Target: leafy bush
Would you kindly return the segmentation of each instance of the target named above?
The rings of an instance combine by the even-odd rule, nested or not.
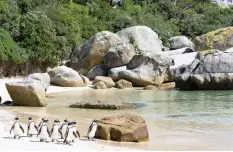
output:
[[[0,60],[3,61],[8,61],[8,60],[12,61],[16,63],[21,63],[26,61],[28,56],[27,57],[27,53],[24,50],[24,49],[19,48],[15,42],[13,40],[8,32],[3,29],[0,28]]]
[[[43,12],[37,11],[30,11],[21,17],[19,29],[20,29],[20,36],[18,37],[18,41],[21,47],[25,48],[26,49],[30,52],[30,59],[32,60],[36,60],[44,62],[48,61],[52,61],[54,62],[58,61],[59,56],[58,58],[56,51],[56,43],[55,45],[56,40],[56,36],[54,27],[53,23]]]

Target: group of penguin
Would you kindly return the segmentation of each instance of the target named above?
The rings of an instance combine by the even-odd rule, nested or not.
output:
[[[27,136],[32,137],[33,135],[37,135],[37,138],[39,135],[40,142],[48,142],[48,139],[51,138],[53,143],[55,140],[57,143],[60,136],[62,140],[64,138],[63,143],[71,145],[72,142],[74,142],[75,138],[79,137],[80,139],[80,135],[76,127],[76,123],[75,121],[69,122],[68,121],[66,118],[63,123],[59,128],[59,125],[60,121],[56,119],[53,124],[51,131],[49,131],[49,128],[47,124],[48,120],[44,118],[42,118],[42,120],[38,126],[37,127],[34,121],[33,121],[31,117],[28,118],[28,123]],[[21,137],[21,133],[24,133],[24,130],[19,121],[19,118],[17,117],[16,116],[15,121],[10,130],[10,134],[11,134],[13,130],[14,138],[16,139],[20,139]],[[87,136],[88,140],[93,140],[95,134],[97,129],[97,121],[95,120],[94,119],[88,129]]]

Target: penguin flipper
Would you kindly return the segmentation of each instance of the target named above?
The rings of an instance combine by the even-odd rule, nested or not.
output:
[[[27,135],[29,135],[29,131],[30,125],[29,123],[27,130]]]
[[[60,129],[58,130],[62,138],[62,133]]]
[[[62,128],[64,124],[64,122],[59,129],[60,130],[62,130]]]
[[[54,128],[53,126],[50,132],[50,134],[51,136],[53,132],[53,128]]]
[[[24,130],[22,126],[20,124],[20,128],[24,134]]]
[[[80,139],[80,134],[78,130],[76,132]]]
[[[47,128],[47,132],[50,137],[50,133],[48,127]]]
[[[38,136],[41,132],[41,128],[40,128],[38,133],[37,136],[38,138]]]
[[[73,131],[73,135],[74,135],[76,139],[77,137],[77,135],[75,131]]]
[[[11,128],[10,131],[10,135],[15,126],[15,123],[14,123]]]
[[[38,131],[38,128],[35,124],[34,126],[37,131]]]

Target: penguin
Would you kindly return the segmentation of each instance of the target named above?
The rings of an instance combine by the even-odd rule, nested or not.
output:
[[[43,117],[39,125],[38,124],[38,128],[40,128],[42,124],[45,119],[45,117]]]
[[[80,134],[78,130],[77,129],[77,124],[74,120],[72,123],[72,129],[76,135],[72,136],[71,140],[72,138],[72,142],[74,142],[74,139],[77,138],[77,135],[80,139]]]
[[[93,142],[95,140],[93,139],[97,130],[97,120],[93,120],[93,121],[89,127],[87,135],[88,140],[92,139]]]
[[[41,126],[37,135],[37,138],[39,135],[40,141],[41,142],[45,141],[48,142],[47,140],[50,136],[50,134],[49,129],[47,123],[49,121],[44,119]]]
[[[68,120],[66,119],[65,118],[64,122],[59,129],[59,131],[61,135],[61,139],[64,139],[65,137],[66,132],[68,125]]]
[[[38,128],[35,124],[31,117],[29,117],[28,120],[28,126],[27,135],[30,137],[32,137],[32,135],[36,135],[38,132]]]
[[[23,133],[24,133],[24,129],[23,128],[19,122],[19,118],[17,116],[15,119],[15,123],[13,125],[10,130],[10,135],[13,130],[14,137],[16,140],[17,136],[19,140],[21,138],[20,134]]]
[[[50,137],[51,137],[53,143],[55,140],[58,142],[59,134],[63,135],[61,133],[60,131],[59,133],[59,126],[57,125],[61,122],[59,120],[55,120],[53,124],[53,126],[50,133]]]
[[[73,125],[73,123],[72,122],[68,122],[68,125],[67,130],[65,136],[64,143],[67,144],[71,145],[71,140],[72,142],[73,138],[77,138],[77,135],[73,128],[74,128]]]

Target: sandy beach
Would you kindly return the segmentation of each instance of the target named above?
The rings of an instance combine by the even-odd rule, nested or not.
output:
[[[85,138],[88,126],[89,126],[93,118],[99,119],[105,116],[113,115],[123,113],[137,114],[142,115],[143,111],[143,107],[138,110],[119,111],[97,110],[75,109],[71,109],[67,107],[71,101],[72,103],[80,99],[86,100],[99,98],[108,99],[114,96],[118,98],[121,96],[120,100],[128,100],[130,96],[133,101],[141,98],[144,100],[151,100],[146,98],[157,93],[154,92],[147,91],[140,95],[136,90],[132,91],[110,89],[101,91],[92,89],[90,85],[86,87],[68,88],[53,86],[49,86],[47,92],[48,98],[49,106],[41,108],[33,107],[0,107],[0,150],[3,149],[6,151],[14,150],[61,151],[67,150],[76,151],[80,149],[85,150],[104,150],[119,151],[124,150],[128,151],[143,150],[233,150],[233,147],[231,141],[232,138],[231,133],[232,128],[225,131],[230,124],[223,126],[223,131],[213,131],[205,133],[205,130],[213,128],[219,128],[218,124],[193,123],[179,121],[179,117],[168,120],[163,120],[161,116],[153,117],[153,119],[147,120],[148,129],[151,141],[143,143],[123,143],[99,140],[88,142]],[[68,116],[78,122],[78,129],[81,134],[81,139],[77,139],[75,144],[72,146],[54,143],[40,143],[39,139],[24,137],[20,140],[13,139],[9,134],[10,128],[16,115],[20,117],[26,131],[27,126],[27,117],[32,116],[37,125],[40,122],[41,118],[45,116],[50,120],[49,125],[50,127],[54,119],[64,120]],[[5,83],[9,82],[22,80],[22,78],[7,78],[0,80],[0,95],[4,101],[11,99],[5,87]],[[164,109],[166,113],[177,108],[173,106],[171,109],[167,110],[169,101],[163,102],[165,106],[161,105],[155,109],[152,109],[152,112],[158,114],[159,110]],[[153,97],[167,98],[167,91],[160,92]],[[73,100],[66,103],[67,100]],[[195,130],[195,128],[199,128],[199,130]],[[190,128],[193,130],[186,130]],[[17,146],[10,146],[13,144]]]
[[[8,151],[17,150],[22,151],[20,150],[35,151],[67,151],[67,150],[71,151],[75,151],[79,150],[86,151],[95,150],[100,151],[98,150],[115,151],[124,150],[131,151],[132,149],[113,146],[103,145],[104,144],[99,144],[98,141],[90,141],[89,143],[85,137],[81,137],[81,138],[76,140],[76,141],[72,146],[68,145],[65,145],[61,143],[53,143],[51,142],[47,143],[43,143],[39,142],[39,139],[35,137],[30,138],[25,136],[27,135],[25,133],[22,138],[20,140],[14,139],[13,140],[13,135],[9,135],[9,131],[13,123],[15,115],[9,112],[4,109],[4,111],[0,106],[0,150]],[[22,78],[7,78],[5,79],[0,79],[0,86],[2,101],[11,100],[11,99],[5,87],[5,83],[10,82],[22,81]],[[87,89],[92,89],[88,86],[89,87],[79,88],[67,88],[52,86],[50,86],[47,92],[48,93],[54,93],[66,91],[71,91]],[[27,125],[25,119],[22,125],[26,132]]]

